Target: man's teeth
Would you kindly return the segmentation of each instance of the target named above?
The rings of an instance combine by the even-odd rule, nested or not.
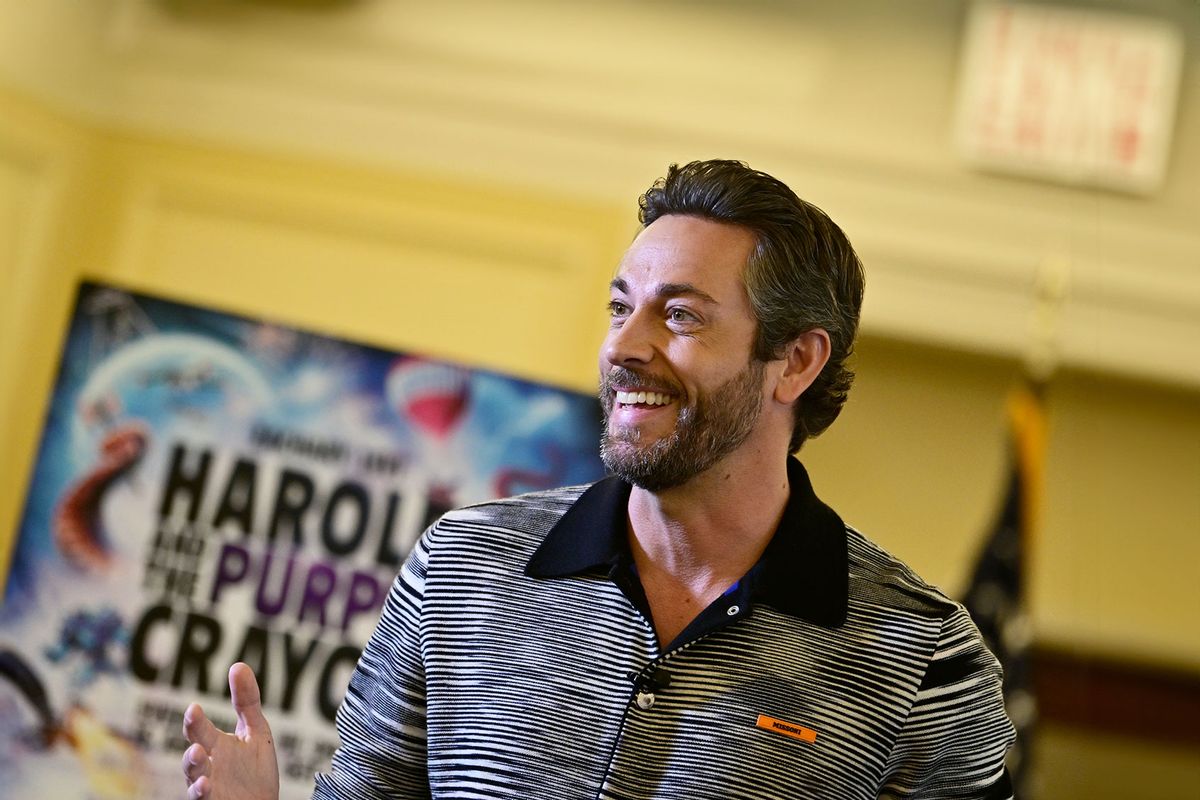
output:
[[[616,391],[616,398],[618,403],[629,405],[634,404],[659,405],[667,405],[670,401],[670,395],[654,392],[634,392]]]

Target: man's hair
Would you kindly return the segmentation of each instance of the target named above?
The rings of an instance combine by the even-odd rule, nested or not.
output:
[[[755,232],[756,244],[743,276],[758,327],[752,356],[764,361],[782,358],[788,345],[804,332],[820,327],[827,331],[831,341],[830,359],[816,379],[795,404],[795,424],[789,448],[793,453],[809,438],[819,435],[835,420],[844,404],[854,376],[846,363],[852,352],[864,290],[863,267],[844,233],[822,210],[802,200],[782,182],[737,160],[712,160],[670,165],[667,176],[656,181],[639,199],[639,218],[644,228],[663,215],[688,215],[741,226]]]

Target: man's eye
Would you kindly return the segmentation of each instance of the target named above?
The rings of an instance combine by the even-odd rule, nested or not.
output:
[[[623,317],[628,315],[629,311],[628,306],[616,300],[608,302],[607,307],[611,317]]]
[[[675,323],[691,323],[696,321],[696,317],[689,312],[681,308],[673,308],[668,311],[668,320]]]

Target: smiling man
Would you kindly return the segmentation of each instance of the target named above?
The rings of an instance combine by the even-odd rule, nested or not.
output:
[[[735,161],[707,161],[675,166],[640,199],[642,227],[610,284],[611,325],[600,354],[600,398],[607,416],[600,452],[613,476],[598,483],[493,502],[449,513],[426,532],[398,577],[337,715],[342,746],[316,784],[315,798],[442,797],[507,798],[1008,798],[1012,791],[1002,762],[1014,736],[1001,702],[1000,670],[965,611],[845,523],[816,497],[804,468],[790,454],[836,419],[853,378],[847,367],[864,290],[861,265],[840,228],[780,182]],[[191,798],[272,798],[279,793],[274,751],[251,671],[237,664],[229,675],[239,730],[221,734],[194,704],[184,716],[190,747],[182,760]]]

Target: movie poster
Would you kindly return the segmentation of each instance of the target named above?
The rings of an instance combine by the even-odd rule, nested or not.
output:
[[[597,453],[599,410],[596,398],[94,284],[82,285],[73,314],[18,535],[0,617],[0,792],[4,797],[97,800],[183,797],[181,711],[198,699],[218,724],[231,730],[225,675],[229,664],[241,659],[256,669],[278,747],[284,799],[310,796],[313,772],[326,766],[337,742],[332,718],[398,566],[424,528],[449,508],[510,494],[595,480],[603,474]]]

